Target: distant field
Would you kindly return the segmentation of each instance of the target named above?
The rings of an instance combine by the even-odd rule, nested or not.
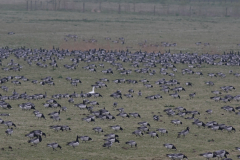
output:
[[[5,46],[14,47],[27,46],[31,48],[52,48],[52,46],[69,49],[86,49],[93,48],[120,49],[128,49],[134,51],[138,50],[155,51],[159,51],[163,52],[170,49],[174,52],[176,51],[206,53],[221,53],[231,50],[237,51],[240,47],[236,45],[240,43],[239,36],[240,21],[238,17],[224,17],[190,16],[171,15],[167,16],[155,15],[152,13],[141,13],[123,12],[119,14],[117,12],[105,12],[99,13],[90,11],[83,13],[80,11],[66,11],[62,10],[56,11],[45,11],[41,10],[33,11],[25,11],[26,6],[24,4],[22,10],[13,9],[2,9],[0,12],[0,20],[1,24],[0,33],[0,45]],[[74,42],[72,38],[66,42],[63,38],[69,34],[75,34],[79,38]],[[125,37],[125,45],[110,42],[120,37]],[[160,42],[177,43],[177,47],[162,47]],[[87,43],[82,40],[96,39],[97,43]],[[237,2],[233,1],[233,3],[227,3],[228,5],[232,4],[232,7],[237,6]],[[111,41],[104,40],[105,37],[111,37]],[[194,43],[201,41],[202,45],[198,46]],[[8,35],[7,32],[15,32],[15,35]],[[208,42],[211,46],[202,46]],[[11,6],[18,2],[8,4]],[[157,47],[151,47],[155,45],[160,45]],[[206,5],[207,3],[202,3]],[[195,8],[199,6],[194,6]]]

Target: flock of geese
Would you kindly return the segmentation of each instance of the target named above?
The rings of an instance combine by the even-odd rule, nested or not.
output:
[[[14,74],[17,76],[10,76],[0,77],[0,81],[2,92],[0,95],[0,107],[7,110],[17,107],[11,105],[11,101],[21,99],[27,102],[17,105],[23,110],[32,110],[34,115],[39,119],[46,119],[44,114],[37,110],[33,100],[38,100],[45,99],[44,108],[61,108],[58,110],[47,115],[54,121],[61,121],[60,116],[62,112],[67,112],[68,107],[61,105],[57,100],[66,98],[69,103],[82,110],[88,110],[90,115],[81,119],[89,123],[95,123],[96,119],[117,121],[117,117],[124,119],[132,117],[141,119],[143,116],[136,112],[126,113],[123,108],[117,108],[118,103],[114,101],[113,106],[119,113],[115,116],[109,112],[106,108],[96,110],[96,106],[101,105],[96,101],[91,101],[87,98],[96,98],[105,96],[95,91],[95,88],[101,88],[108,87],[109,83],[115,83],[115,85],[128,84],[135,84],[142,83],[146,89],[152,88],[156,85],[160,86],[160,93],[143,97],[149,101],[161,99],[167,94],[174,99],[181,99],[181,94],[187,90],[183,87],[189,87],[193,86],[194,82],[180,82],[174,75],[179,71],[176,64],[188,64],[187,68],[180,70],[183,75],[209,76],[209,80],[215,77],[225,78],[227,76],[232,76],[239,77],[240,73],[234,73],[230,70],[228,74],[223,72],[205,74],[200,71],[201,65],[236,66],[240,66],[240,54],[232,52],[228,53],[211,55],[209,54],[185,53],[171,54],[170,52],[162,53],[148,53],[140,51],[133,53],[126,51],[109,51],[102,49],[94,49],[86,51],[74,50],[75,51],[61,50],[55,47],[51,50],[41,49],[28,49],[24,47],[16,49],[4,48],[0,49],[0,60],[1,64],[7,64],[2,70],[9,74]],[[64,64],[65,69],[76,71],[81,63],[88,64],[81,69],[91,72],[100,72],[104,76],[115,74],[119,74],[124,75],[121,77],[127,77],[135,72],[137,74],[141,74],[146,77],[143,79],[125,79],[125,78],[110,80],[107,78],[98,78],[95,84],[89,85],[92,90],[86,93],[75,93],[69,94],[65,93],[48,96],[46,90],[45,94],[40,93],[32,95],[27,94],[27,92],[19,93],[15,90],[8,96],[3,94],[9,93],[9,88],[4,84],[21,86],[22,82],[27,83],[32,83],[35,85],[47,85],[52,86],[56,85],[52,76],[45,77],[40,80],[28,80],[32,77],[19,76],[22,70],[28,70],[12,58],[9,63],[10,55],[14,55],[18,59],[22,59],[30,66],[35,65],[42,68],[47,68],[50,66],[54,68],[59,68],[59,61],[69,57],[72,64]],[[170,107],[163,110],[166,115],[170,117],[181,117],[193,122],[189,124],[195,125],[199,128],[208,128],[215,131],[225,131],[230,134],[236,132],[234,126],[219,123],[215,121],[204,122],[195,116],[203,114],[196,110],[189,110],[183,107],[178,107],[172,108]],[[155,130],[150,129],[151,124],[146,121],[140,121],[137,128],[131,134],[137,137],[141,137],[145,134],[154,139],[169,133],[168,129],[162,128],[158,128]],[[228,86],[223,86],[218,90],[211,91],[215,96],[210,98],[217,102],[224,102],[221,104],[240,100],[240,95],[231,95],[228,93],[237,88],[228,84]],[[115,134],[118,131],[124,130],[124,126],[116,125],[109,126],[115,133],[104,134],[104,141],[101,147],[111,148],[114,143],[120,143],[119,135]],[[140,98],[144,95],[140,89],[136,91],[129,89],[127,93],[123,94],[121,90],[117,90],[113,93],[109,93],[109,96],[117,100],[125,97],[129,99],[133,98],[135,91]],[[29,138],[28,143],[35,145],[39,144],[46,135],[42,130],[34,130],[24,135]],[[232,160],[226,157],[231,153],[223,149],[215,151],[198,154],[207,159],[218,157],[225,160]],[[17,125],[10,121],[6,121],[0,118],[0,123],[5,124],[8,128],[5,132],[7,136],[14,135]],[[77,135],[75,140],[65,143],[74,148],[80,145],[79,140],[86,142],[94,140],[90,137]],[[68,131],[72,130],[69,126],[63,125],[52,125],[48,127],[56,132],[61,131]],[[188,159],[187,155],[180,153],[166,154],[166,156],[173,160],[182,159]],[[187,127],[183,130],[179,130],[176,134],[176,138],[185,138],[190,133],[190,127]],[[226,105],[221,108],[229,112],[234,112],[238,115],[240,115],[240,107],[233,107]],[[80,79],[75,79],[67,76],[65,80],[75,87],[82,82]],[[157,80],[153,83],[146,79],[149,76],[155,75],[161,75],[166,77]],[[54,150],[58,148],[62,149],[62,145],[54,142],[45,144]],[[170,143],[166,143],[162,145],[167,149],[178,150],[175,144]],[[130,139],[129,140],[124,143],[130,146],[137,148],[139,143]],[[178,119],[174,119],[170,121],[174,126],[182,125],[182,121]],[[103,128],[99,127],[95,127],[91,129],[98,134],[104,132]],[[153,115],[153,121],[160,121],[161,115]],[[136,69],[128,69],[124,67],[124,63],[128,63]],[[83,102],[74,104],[75,98],[83,98]],[[198,93],[194,92],[189,95],[189,99],[194,99]],[[212,81],[205,82],[206,86],[215,86]],[[110,64],[113,68],[105,68],[104,62]],[[214,112],[209,109],[205,112],[210,115]],[[0,116],[9,116],[11,114],[1,113]],[[160,71],[156,71],[158,66],[161,66]],[[235,149],[240,151],[240,146]],[[221,97],[222,93],[227,94]],[[189,118],[184,116],[190,115]],[[166,80],[168,76],[170,80]]]

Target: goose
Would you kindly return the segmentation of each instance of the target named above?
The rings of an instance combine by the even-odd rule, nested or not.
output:
[[[184,138],[189,132],[189,129],[191,128],[187,127],[186,129],[180,132],[178,132],[178,134],[177,138],[181,138],[180,137],[181,134]]]
[[[187,156],[181,153],[176,153],[178,154],[166,154],[166,156],[174,160],[177,159],[181,159],[181,160],[185,158],[188,159]]]
[[[7,127],[8,125],[8,129],[10,126],[14,126],[16,129],[16,125],[11,121],[5,121],[4,123]]]
[[[68,142],[67,145],[72,146],[74,148],[79,145],[79,141],[78,137],[79,139],[78,134],[76,140],[77,141]]]
[[[29,132],[35,134],[32,136],[36,137],[37,135],[37,137],[41,136],[45,136],[46,138],[46,134],[40,130],[36,130]]]
[[[49,127],[52,129],[53,129],[58,132],[60,130],[62,130],[62,126],[58,125],[54,125]]]
[[[39,118],[37,119],[42,118],[46,120],[45,116],[43,115],[45,114],[39,113],[35,114],[36,118],[37,117]]]
[[[199,155],[204,157],[208,160],[211,158],[215,158],[216,156],[217,155],[211,152],[206,152],[208,153],[199,154]]]
[[[108,116],[107,114],[107,119],[112,120],[116,120],[116,118],[110,114]]]
[[[144,135],[141,130],[136,130],[133,132],[131,133],[136,135],[136,137],[139,136]]]
[[[142,96],[142,94],[141,90],[139,90],[138,95],[138,96]]]
[[[131,146],[132,147],[133,146],[137,147],[137,143],[135,141],[131,140],[124,143],[127,144]]]
[[[226,158],[228,157],[226,156],[230,153],[225,150],[219,150],[214,152],[213,153],[217,156],[215,157],[221,158],[221,159],[225,157]]]
[[[94,94],[95,93],[94,89],[96,88],[94,87],[93,86],[92,91],[88,92],[90,94]]]
[[[96,134],[97,131],[98,133],[99,135],[99,132],[103,132],[103,129],[100,127],[95,127],[91,130],[94,130]]]
[[[112,146],[113,142],[109,141],[105,142],[105,144],[104,142],[103,147],[107,147],[108,149]]]
[[[136,128],[142,131],[145,132],[149,131],[149,128],[145,126],[140,126],[142,127],[138,127]]]
[[[144,121],[142,122],[138,122],[139,125],[144,126],[149,126],[150,128],[150,124],[148,122]]]
[[[192,86],[192,84],[193,83],[189,82],[184,83],[187,85],[185,86]]]
[[[80,136],[79,138],[83,141],[81,142],[92,141],[92,138],[91,138],[87,136]]]
[[[220,91],[216,90],[215,91],[211,91],[211,93],[218,95],[218,94],[222,94]]]
[[[231,126],[225,126],[224,129],[228,131],[228,133],[232,132],[232,131],[236,132],[236,129]]]
[[[113,107],[117,107],[118,103],[116,102],[114,102],[113,105]]]
[[[120,141],[118,139],[114,138],[108,138],[103,140],[108,141],[109,141],[113,143],[115,142],[120,143]]]
[[[201,121],[196,121],[192,122],[193,126],[194,124],[198,126],[198,128],[202,126],[205,127],[205,123],[204,123]]]
[[[127,113],[123,112],[120,113],[116,115],[119,116],[123,118],[123,121],[125,117],[129,117],[128,118],[130,117]]]
[[[58,116],[53,116],[49,117],[54,120],[52,121],[56,120],[54,121],[60,121],[62,119]]]
[[[66,125],[62,125],[64,126],[60,126],[62,127],[61,130],[64,131],[64,130],[67,131],[72,129],[68,126]]]
[[[155,131],[152,131],[147,133],[148,134],[153,138],[156,136],[158,138],[159,138],[157,133]]]
[[[95,119],[91,117],[85,117],[87,118],[82,118],[82,120],[88,122],[88,123],[93,121],[94,123],[95,121]]]
[[[172,122],[173,124],[179,126],[177,125],[181,124],[183,123],[179,120],[171,120],[171,124]]]
[[[40,135],[39,137],[29,140],[28,143],[31,143],[35,145],[33,146],[35,146],[42,141],[42,137]]]
[[[117,125],[113,126],[108,126],[110,127],[115,131],[121,130],[122,132],[123,128],[121,126]]]
[[[13,132],[13,128],[9,128],[11,129],[8,129],[4,132],[8,135],[6,136],[10,135],[10,137]]]
[[[173,149],[177,150],[175,146],[173,144],[167,143],[162,145],[168,149]]]
[[[190,99],[194,98],[196,94],[196,92],[189,94]]]
[[[159,121],[159,116],[155,115],[153,115],[153,120],[155,121]]]
[[[103,136],[110,138],[114,138],[119,137],[119,136],[113,133],[109,133],[111,134],[107,134]]]
[[[58,143],[54,142],[55,143],[48,143],[47,146],[53,148],[53,150],[57,150],[55,149],[58,148],[62,149],[62,148]]]
[[[61,110],[66,112],[67,111],[67,107],[63,106],[61,109],[63,109]]]
[[[214,112],[210,109],[205,111],[205,112],[209,114],[212,114]]]
[[[179,97],[178,93],[174,93],[176,94],[168,94],[171,96],[175,99],[178,98],[180,99],[180,95]]]
[[[133,116],[135,118],[139,117],[140,118],[141,118],[140,114],[136,113],[129,113],[129,115]]]

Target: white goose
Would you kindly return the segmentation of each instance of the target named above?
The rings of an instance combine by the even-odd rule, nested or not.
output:
[[[87,92],[90,94],[94,94],[95,93],[94,89],[96,88],[94,86],[91,92]]]

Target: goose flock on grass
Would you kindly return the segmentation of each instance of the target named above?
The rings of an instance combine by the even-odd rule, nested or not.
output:
[[[235,52],[211,55],[209,54],[185,53],[171,54],[170,51],[163,53],[148,53],[140,51],[133,53],[126,51],[109,51],[102,49],[93,49],[86,51],[75,50],[71,51],[54,48],[50,50],[42,49],[28,49],[24,47],[16,49],[12,49],[5,47],[0,50],[0,65],[7,64],[2,69],[5,75],[9,73],[9,76],[0,77],[1,90],[0,99],[0,106],[6,112],[13,108],[18,110],[16,106],[11,105],[12,102],[20,100],[25,102],[18,105],[21,110],[32,110],[34,116],[41,120],[49,121],[48,117],[58,125],[51,125],[43,131],[37,129],[25,134],[25,137],[31,138],[27,142],[35,146],[44,141],[48,141],[45,145],[55,150],[68,148],[64,144],[74,148],[80,145],[79,140],[85,143],[93,141],[90,135],[78,135],[75,137],[69,137],[69,142],[50,142],[50,140],[43,140],[51,130],[57,133],[60,131],[74,131],[70,126],[58,124],[66,122],[60,117],[69,107],[63,106],[57,101],[60,99],[66,99],[70,106],[74,106],[80,110],[89,110],[89,115],[81,119],[87,123],[91,123],[94,125],[92,134],[96,134],[104,140],[101,144],[95,144],[109,149],[117,143],[121,143],[121,132],[124,131],[126,126],[117,125],[109,125],[109,128],[102,128],[101,126],[95,126],[96,121],[103,120],[107,123],[114,121],[118,122],[122,120],[129,121],[133,118],[139,120],[137,128],[133,129],[127,136],[129,140],[123,143],[133,148],[143,145],[131,139],[134,137],[144,137],[146,140],[150,138],[159,139],[165,135],[174,134],[176,138],[187,138],[192,134],[190,130],[198,130],[194,126],[190,127],[190,124],[197,126],[201,131],[201,128],[207,128],[216,132],[221,131],[221,134],[236,136],[236,129],[226,121],[224,125],[216,121],[208,121],[200,116],[204,114],[213,115],[214,111],[210,108],[203,113],[179,106],[174,108],[168,107],[162,111],[167,116],[172,119],[167,123],[172,123],[171,127],[181,126],[186,122],[188,127],[182,127],[178,132],[172,133],[170,128],[152,128],[149,122],[141,120],[149,118],[154,120],[153,124],[160,122],[163,115],[153,115],[153,117],[147,117],[139,114],[137,109],[127,108],[132,111],[128,113],[122,107],[118,108],[121,99],[125,99],[131,100],[136,96],[147,101],[159,100],[169,96],[175,101],[185,96],[189,97],[187,100],[195,99],[198,93],[194,92],[186,95],[187,89],[197,87],[197,83],[193,82],[178,80],[177,72],[181,72],[180,76],[188,75],[209,77],[209,81],[217,77],[219,81],[223,78],[230,76],[236,79],[240,74],[231,70],[229,73],[202,73],[201,69],[201,65],[229,66],[240,66],[240,54]],[[41,86],[48,85],[52,91],[57,84],[53,77],[49,76],[29,81],[32,77],[19,76],[22,70],[27,70],[26,65],[39,67],[44,69],[50,67],[57,70],[62,59],[70,59],[69,63],[62,66],[72,72],[78,70],[102,73],[102,77],[96,79],[96,83],[88,86],[93,90],[86,93],[59,93],[52,95],[47,95],[48,90],[43,93],[37,93],[30,95],[25,91],[13,89],[11,96],[7,93],[11,92],[7,86],[19,87],[23,84],[33,83],[34,85]],[[232,107],[230,103],[234,101],[239,102],[240,95],[230,95],[231,91],[239,89],[237,86],[232,86],[228,84],[217,89],[213,87],[219,82],[206,81],[205,83],[206,87],[212,87],[210,100],[211,99],[223,106],[220,108],[230,113],[234,112],[236,115],[240,115],[240,107]],[[95,89],[100,92],[101,88],[108,87],[110,83],[117,86],[126,85],[135,85],[141,83],[143,87],[136,90],[130,88],[126,91],[119,89],[108,95],[97,93]],[[7,113],[1,113],[0,123],[6,125],[7,129],[5,132],[7,136],[12,136],[18,132],[18,125],[7,119],[11,119],[11,115]],[[178,151],[177,143],[172,144],[170,139],[168,143],[161,144],[171,153],[165,155],[171,159],[188,159],[187,155],[180,153],[172,153]],[[197,154],[207,159],[218,157],[227,160],[232,159],[227,157],[232,149],[230,150],[220,150],[203,153]],[[100,109],[101,104],[94,99],[105,96],[115,99],[117,101],[112,104],[105,104],[106,108]],[[85,82],[80,79],[66,76],[65,80],[75,87]],[[160,87],[158,94],[149,95],[141,91],[144,89],[149,91],[157,86]],[[128,78],[132,73],[140,74],[146,78],[138,79],[132,79]],[[42,112],[43,108],[54,108],[55,111],[45,116]],[[147,80],[147,77],[158,75],[165,78],[156,79],[155,82]],[[119,78],[111,80],[105,77],[118,74],[123,78]],[[37,106],[33,103],[37,100],[45,102],[41,106]],[[111,105],[118,113],[111,113],[107,108]],[[184,69],[177,68],[178,64],[187,65]],[[75,99],[83,98],[82,103],[75,103]],[[233,146],[236,150],[240,151],[240,146]],[[115,133],[107,133],[110,128]],[[109,64],[113,68],[104,68]],[[127,63],[134,68],[129,69]],[[21,60],[25,61],[20,64],[17,62]],[[14,60],[9,58],[14,56]],[[157,71],[159,66],[161,71]],[[80,65],[85,67],[79,68]],[[10,116],[6,118],[4,116]]]

